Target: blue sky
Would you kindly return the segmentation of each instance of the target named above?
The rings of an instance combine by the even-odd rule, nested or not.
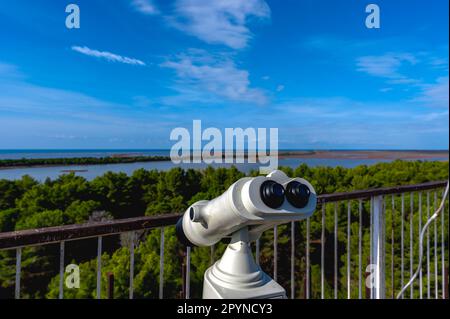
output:
[[[219,0],[215,1],[189,0],[75,0],[69,1],[19,0],[0,3],[0,148],[169,148],[174,142],[169,140],[170,131],[176,127],[190,128],[194,119],[202,120],[203,127],[279,127],[279,148],[330,149],[448,149],[449,139],[448,0],[396,0],[349,1],[345,0]],[[379,5],[381,12],[381,29],[369,29],[365,27],[366,7],[370,2]],[[65,7],[75,2],[81,9],[81,29],[67,29]]]

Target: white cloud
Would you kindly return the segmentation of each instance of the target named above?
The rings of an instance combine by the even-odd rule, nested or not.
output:
[[[131,4],[135,9],[136,10],[144,14],[150,15],[154,15],[159,13],[159,11],[154,4],[152,0],[133,0],[131,3]]]
[[[225,56],[213,56],[201,51],[196,50],[187,55],[179,55],[175,59],[164,62],[161,66],[174,70],[178,77],[178,82],[182,86],[176,89],[182,94],[188,92],[190,98],[197,96],[202,98],[205,92],[218,97],[226,98],[232,101],[252,103],[261,105],[267,103],[268,99],[263,91],[259,89],[251,87],[249,77],[248,71],[237,68],[233,60]]]
[[[423,88],[421,95],[414,100],[424,103],[428,106],[447,108],[449,107],[449,76],[445,77],[441,77],[437,79],[435,83],[431,84],[425,84],[421,87]]]
[[[276,89],[277,92],[280,92],[284,90],[285,88],[285,86],[283,85],[278,85]]]
[[[111,62],[117,62],[127,64],[144,66],[146,65],[143,61],[133,58],[131,58],[105,51],[100,51],[88,48],[89,47],[83,46],[84,47],[76,46],[72,46],[72,50],[88,56],[91,56],[104,59]]]
[[[431,57],[430,61],[430,65],[436,69],[447,70],[448,73],[449,63],[448,58],[432,57]]]
[[[414,65],[419,62],[414,55],[407,53],[389,53],[384,55],[378,56],[366,56],[358,58],[357,61],[358,71],[364,72],[370,75],[379,77],[388,78],[392,79],[396,81],[405,80],[411,80],[406,77],[400,73],[400,68],[406,63],[410,65]]]
[[[422,121],[433,121],[433,122],[438,120],[447,118],[448,120],[449,113],[448,109],[447,111],[441,112],[434,112],[422,115],[418,115],[417,118]]]
[[[263,19],[270,18],[270,9],[267,3],[263,0],[216,0],[212,1],[198,0],[177,0],[175,4],[175,11],[174,15],[170,20],[175,27],[208,43],[217,44],[223,44],[234,49],[240,49],[245,47],[252,36],[252,34],[247,25],[252,17]]]

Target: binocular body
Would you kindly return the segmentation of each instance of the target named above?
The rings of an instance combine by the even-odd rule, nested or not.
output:
[[[266,176],[242,178],[230,186],[228,190],[218,197],[209,201],[205,200],[199,201],[189,207],[177,224],[177,234],[180,240],[189,246],[211,246],[242,228],[248,227],[251,240],[256,240],[262,232],[276,225],[307,218],[315,211],[317,198],[315,191],[311,184],[302,178],[290,178],[281,171],[277,170]]]

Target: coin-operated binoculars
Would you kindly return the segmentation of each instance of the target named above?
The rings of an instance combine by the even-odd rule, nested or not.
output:
[[[271,278],[255,263],[250,247],[250,243],[258,239],[264,231],[277,225],[293,221],[297,221],[310,217],[315,210],[317,198],[315,191],[309,182],[301,178],[290,178],[281,171],[275,170],[266,176],[250,177],[240,179],[232,185],[221,196],[209,201],[199,201],[190,206],[176,225],[176,232],[179,240],[188,246],[212,246],[225,237],[231,236],[231,240],[222,258],[207,270],[204,275],[203,298],[208,299],[238,299],[261,298],[286,298],[286,292],[280,285]]]

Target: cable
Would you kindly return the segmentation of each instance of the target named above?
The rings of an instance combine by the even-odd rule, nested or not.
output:
[[[402,289],[398,294],[396,298],[400,299],[406,290],[414,281],[419,273],[422,266],[423,250],[423,240],[425,233],[426,230],[431,223],[437,218],[439,214],[442,210],[445,204],[445,201],[447,197],[449,190],[449,181],[447,181],[447,185],[441,203],[439,207],[429,219],[423,228],[420,235],[419,240],[419,264],[416,271],[413,275],[409,281]]]

